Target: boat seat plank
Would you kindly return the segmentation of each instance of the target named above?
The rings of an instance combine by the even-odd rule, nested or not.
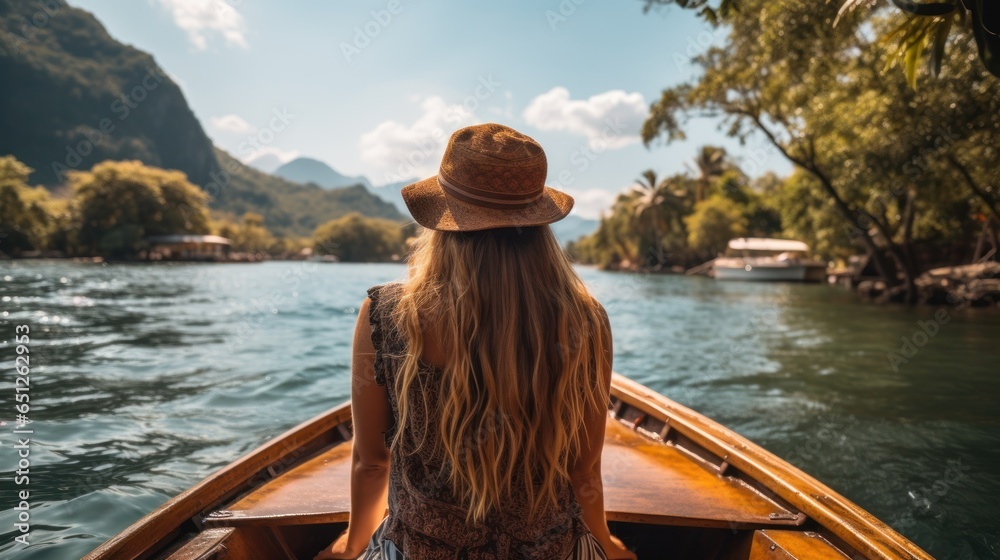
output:
[[[334,446],[270,480],[222,510],[213,512],[205,520],[205,525],[220,526],[305,524],[348,522],[350,507],[350,477],[352,445],[350,441]]]
[[[224,558],[227,554],[227,550],[224,544],[226,540],[230,538],[236,529],[232,528],[214,528],[199,532],[175,550],[168,550],[163,557],[167,560],[214,560]]]
[[[766,526],[789,526],[801,523],[801,518],[768,498],[738,478],[719,475],[707,469],[678,448],[655,441],[634,432],[620,422],[609,419],[602,459],[602,471],[605,488],[605,506],[609,521],[618,521],[688,526],[735,528]]]
[[[767,529],[755,531],[752,542],[749,560],[850,560],[850,556],[835,547],[818,534],[811,532]]]
[[[798,524],[794,515],[737,478],[719,475],[705,468],[681,450],[649,439],[628,429],[620,422],[609,417],[602,462],[607,518],[613,521],[730,528],[785,526]],[[330,448],[260,486],[220,511],[213,512],[205,520],[206,526],[283,525],[346,522],[350,511],[350,486],[351,444],[347,442]]]

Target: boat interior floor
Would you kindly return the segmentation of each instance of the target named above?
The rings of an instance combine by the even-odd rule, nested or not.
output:
[[[613,532],[642,558],[793,559],[848,558],[801,513],[717,457],[665,427],[655,435],[609,415],[602,465],[607,515]],[[204,517],[199,532],[192,526],[190,536],[156,558],[175,560],[203,560],[211,558],[310,559],[345,528],[350,509],[349,484],[351,445],[350,440],[323,449],[283,472],[271,472],[271,477]]]

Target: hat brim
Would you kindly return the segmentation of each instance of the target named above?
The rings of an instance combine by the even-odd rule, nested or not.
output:
[[[497,209],[475,205],[458,199],[447,194],[438,182],[436,175],[406,186],[401,191],[402,197],[410,213],[418,224],[429,229],[444,231],[475,231],[506,227],[525,227],[549,224],[564,218],[572,209],[574,201],[570,195],[546,186],[541,197],[530,205],[522,208],[510,209]]]

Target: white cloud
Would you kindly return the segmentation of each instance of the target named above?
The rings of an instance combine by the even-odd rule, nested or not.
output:
[[[440,96],[429,96],[421,102],[422,114],[410,125],[391,120],[385,121],[360,137],[360,155],[362,160],[379,168],[375,182],[392,182],[417,177],[421,178],[436,174],[445,148],[452,132],[458,128],[479,122],[475,115],[461,104],[448,104]]]
[[[649,109],[643,95],[637,92],[628,93],[622,90],[612,90],[592,96],[587,99],[572,99],[568,90],[563,87],[555,87],[549,91],[534,98],[523,112],[524,120],[539,129],[547,131],[564,130],[585,136],[591,140],[591,144],[603,141],[608,148],[619,148],[639,141],[641,127],[648,114]]]
[[[199,50],[206,50],[208,43],[208,39],[211,34],[217,33],[224,38],[227,44],[244,48],[248,47],[245,36],[246,30],[245,22],[241,14],[228,2],[224,0],[155,0],[170,12],[176,24],[187,33],[189,39],[195,48]]]
[[[556,187],[558,189],[565,192],[574,198],[574,205],[572,213],[583,218],[594,219],[600,218],[603,212],[607,210],[612,206],[619,193],[599,188],[580,189],[563,187]]]
[[[229,114],[218,117],[210,117],[209,121],[211,126],[216,129],[222,131],[246,134],[255,132],[258,129],[239,116],[234,114]]]

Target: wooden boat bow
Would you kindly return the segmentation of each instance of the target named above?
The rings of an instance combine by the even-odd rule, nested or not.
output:
[[[612,530],[643,557],[754,559],[931,559],[928,554],[870,514],[810,476],[731,430],[619,374],[614,375],[602,467],[607,513]],[[350,508],[349,485],[351,448],[350,403],[344,403],[285,432],[176,496],[90,553],[84,560],[130,559],[205,560],[212,558],[309,559],[346,526]]]

